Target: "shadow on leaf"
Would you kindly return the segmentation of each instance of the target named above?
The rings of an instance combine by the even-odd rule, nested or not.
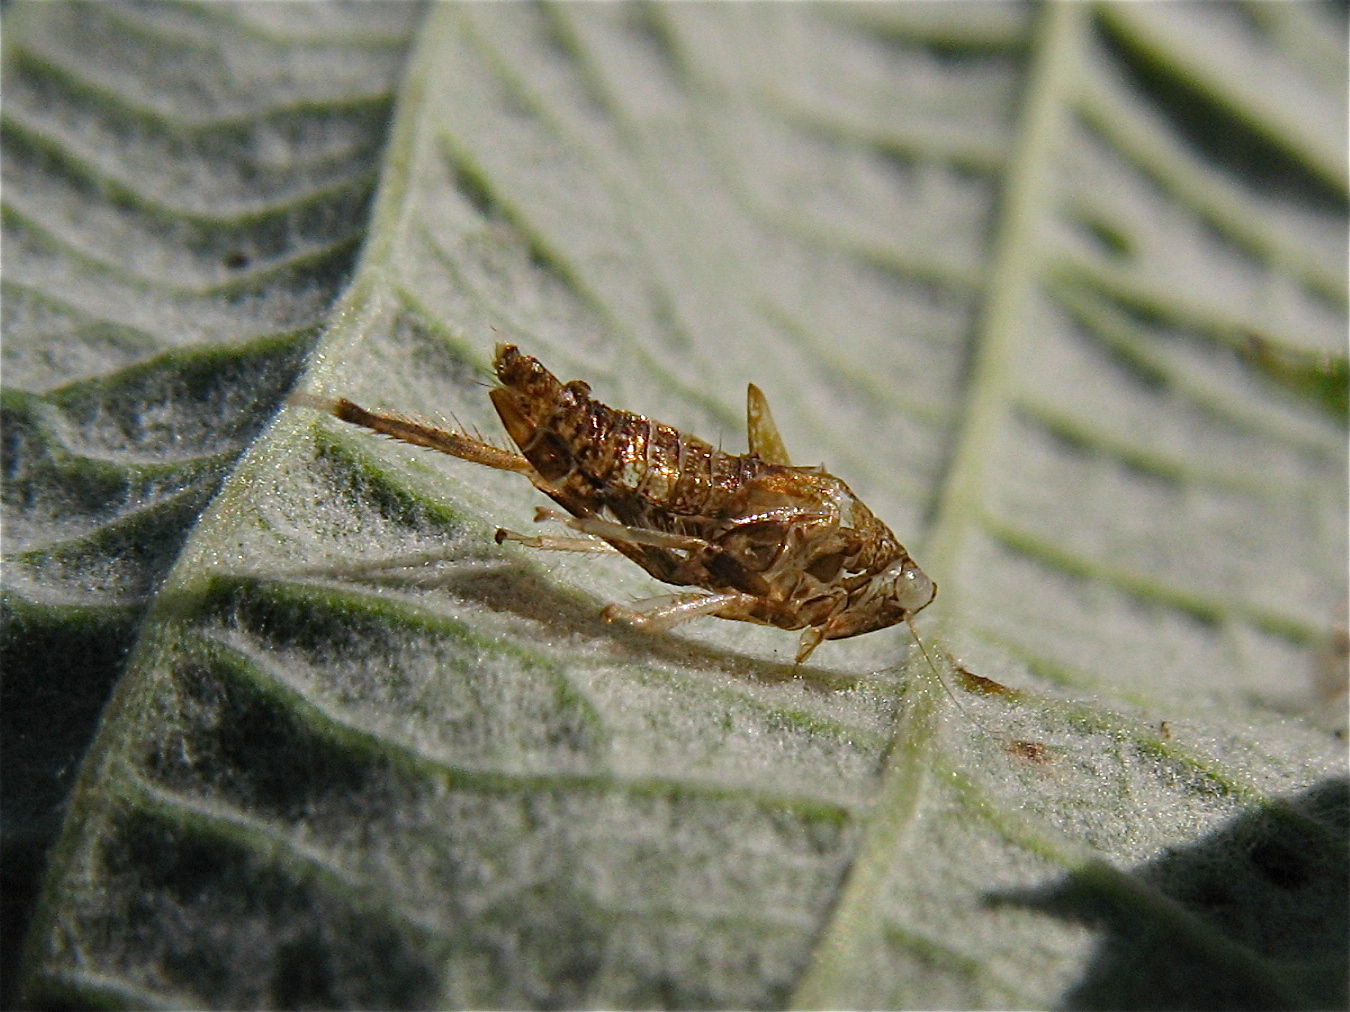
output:
[[[610,622],[601,618],[603,603],[579,597],[555,586],[528,567],[507,561],[490,561],[485,564],[426,571],[412,576],[387,572],[374,578],[379,584],[443,590],[457,598],[536,623],[555,635],[610,639],[629,657],[718,671],[735,678],[748,679],[768,684],[798,680],[811,689],[840,692],[853,688],[864,675],[810,665],[762,659],[677,636],[640,630],[619,622]],[[795,639],[785,632],[789,651],[795,647]]]
[[[1097,952],[1080,982],[1064,995],[1059,1007],[1071,1009],[1216,1009],[1345,1008],[1347,1003],[1346,953],[1350,952],[1350,922],[1346,906],[1350,852],[1346,837],[1350,816],[1350,791],[1345,780],[1331,780],[1302,795],[1291,804],[1257,810],[1191,847],[1178,849],[1127,874],[1104,864],[1089,866],[1051,889],[990,895],[990,904],[1025,906],[1098,929],[1102,935]]]

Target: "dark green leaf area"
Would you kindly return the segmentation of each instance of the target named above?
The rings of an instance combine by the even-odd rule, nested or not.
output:
[[[370,448],[370,438],[359,434],[355,443],[349,437],[335,439],[321,431],[316,436],[313,473],[332,498],[332,504],[344,504],[354,512],[363,526],[378,525],[391,538],[410,534],[431,535],[443,539],[447,546],[465,536],[465,522],[453,509],[394,480],[364,451]]]
[[[1239,348],[1239,352],[1245,360],[1277,384],[1317,404],[1344,424],[1350,421],[1350,364],[1344,356],[1300,354],[1283,348],[1254,334],[1249,334]]]
[[[220,581],[208,594],[198,631],[179,640],[131,760],[131,795],[158,814],[140,816],[134,847],[117,834],[99,844],[111,863],[107,885],[119,895],[94,927],[138,951],[111,955],[139,985],[214,1005],[291,1007],[283,985],[293,947],[314,946],[314,980],[301,980],[299,1004],[537,1007],[771,1007],[785,1003],[858,842],[850,813],[833,803],[752,793],[714,780],[630,779],[606,767],[605,736],[599,718],[551,665],[441,619],[327,588]],[[389,969],[374,970],[351,953],[382,945],[391,953]],[[424,992],[413,952],[435,964],[435,982]],[[373,973],[372,992],[358,993],[345,974]],[[380,907],[372,915],[353,913],[362,896]],[[179,925],[151,938],[149,924]]]
[[[47,846],[59,829],[65,809],[64,800],[114,680],[133,643],[141,608],[81,609],[38,607],[14,594],[5,594],[0,609],[0,736],[0,783],[4,784],[4,860],[0,867],[0,893],[7,943],[0,954],[0,979],[15,980],[23,938],[45,866]]]
[[[592,769],[599,760],[605,738],[594,713],[552,665],[497,646],[470,633],[458,621],[401,617],[390,608],[356,595],[287,586],[241,587],[234,591],[223,588],[215,604],[221,625],[212,631],[213,656],[223,657],[229,670],[220,674],[223,685],[254,678],[285,693],[302,692],[317,719],[360,735],[358,728],[389,736],[409,751],[455,765],[491,762],[521,770]],[[194,734],[211,734],[232,722],[223,712],[201,715],[198,704],[180,703],[185,716],[196,713]],[[200,697],[204,689],[191,687],[194,677],[188,679],[188,694]]]
[[[13,587],[19,592],[32,591],[40,598],[57,595],[56,600],[78,600],[86,595],[110,598],[115,604],[147,594],[175,559],[190,526],[216,488],[217,479],[213,476],[194,484],[152,510],[140,512],[101,527],[88,534],[15,556]]]
[[[348,279],[362,238],[404,47],[419,10],[408,3],[297,18],[282,8],[72,3],[5,8],[5,108],[0,130],[4,182],[3,381],[5,603],[4,626],[4,966],[0,970],[0,1006],[13,1007],[16,957],[45,839],[62,816],[61,799],[151,596],[237,455],[269,420],[306,357],[318,324]],[[114,983],[84,981],[54,1003],[136,1003]]]
[[[101,506],[107,518],[102,523],[90,524],[87,516],[61,517],[70,502],[47,496],[37,505],[49,507],[57,517],[20,516],[12,524],[11,589],[54,604],[104,599],[114,602],[134,601],[150,591],[174,560],[188,530],[217,487],[221,476],[217,469],[184,469],[189,474],[148,476],[121,471],[111,466],[77,464],[59,469],[65,478],[91,474],[90,484],[73,489],[73,495],[107,493]],[[59,486],[49,482],[43,493],[59,492]],[[17,483],[10,490],[21,496],[25,490]],[[44,519],[54,521],[48,526],[37,522]],[[23,551],[25,540],[33,546]]]
[[[1287,807],[1259,809],[1190,846],[1175,849],[1133,872],[1144,888],[1102,864],[1068,875],[1062,883],[1030,894],[991,896],[993,904],[1024,905],[1101,930],[1101,941],[1081,980],[1062,1002],[1068,1008],[1344,1008],[1348,998],[1344,954],[1350,943],[1350,925],[1345,900],[1350,881],[1346,835],[1350,803],[1346,780],[1324,781]]]
[[[1278,195],[1281,200],[1303,204],[1318,212],[1342,216],[1346,213],[1345,180],[1333,184],[1269,136],[1225,102],[1198,86],[1184,65],[1174,63],[1129,36],[1107,4],[1097,21],[1103,52],[1123,72],[1139,94],[1149,100],[1166,121],[1212,167],[1225,172],[1233,182],[1257,193]],[[1231,7],[1226,13],[1236,21],[1244,16]]]
[[[309,350],[313,331],[264,337],[245,346],[169,352],[149,362],[53,392],[49,398],[76,435],[79,447],[90,452],[152,454],[169,459],[225,452],[238,452],[273,412],[278,401],[290,387]]]
[[[43,397],[7,390],[3,404],[5,482],[4,499],[9,524],[18,524],[22,538],[65,533],[61,525],[71,522],[83,531],[174,496],[203,481],[211,485],[267,418],[290,383],[309,346],[308,335],[265,340],[246,350],[173,353],[102,379],[73,384]]]
[[[5,676],[0,681],[0,729],[5,745],[0,755],[5,791],[6,833],[19,837],[56,831],[61,817],[60,801],[73,780],[77,764],[119,668],[134,640],[134,621],[141,609],[54,609],[34,605],[15,595],[5,594],[0,612],[0,662]]]
[[[188,995],[214,1007],[257,1008],[308,1008],[325,1007],[426,1008],[434,994],[434,951],[426,947],[425,933],[366,904],[358,892],[334,889],[332,882],[304,866],[276,866],[266,856],[230,835],[189,826],[157,813],[133,810],[118,817],[99,847],[98,860],[114,901],[83,919],[81,927],[92,934],[104,933],[115,950],[105,955],[145,986]],[[166,922],[176,925],[173,932],[160,931]]]
[[[308,336],[266,340],[223,359],[218,353],[175,353],[91,383],[75,383],[44,397],[7,389],[0,424],[3,434],[5,546],[9,554],[3,620],[3,702],[5,843],[4,886],[6,935],[21,939],[49,839],[58,830],[64,797],[109,692],[129,652],[147,598],[175,560],[186,537],[236,454],[271,413],[308,347]],[[3,976],[10,981],[18,944],[5,946]]]
[[[77,920],[99,964],[146,987],[216,1007],[778,1007],[809,950],[813,924],[795,905],[766,907],[753,901],[757,887],[805,887],[813,900],[843,871],[839,851],[847,833],[808,872],[776,877],[764,871],[813,857],[798,819],[764,805],[666,792],[574,791],[452,780],[447,789],[424,785],[414,819],[376,807],[352,832],[369,834],[384,860],[354,876],[340,862],[348,854],[316,853],[328,840],[308,836],[304,857],[267,845],[236,826],[168,812],[135,810],[118,817],[98,847],[98,871],[112,899]],[[406,837],[432,830],[440,839],[433,853],[417,853]],[[724,910],[711,894],[726,885],[739,886],[740,904]],[[417,871],[415,894],[392,873]],[[762,853],[765,832],[775,833],[776,854]],[[678,839],[645,835],[677,828]]]
[[[287,820],[299,819],[330,798],[358,791],[366,779],[365,764],[358,756],[345,754],[338,743],[307,725],[302,716],[287,708],[283,701],[242,680],[238,671],[194,658],[178,664],[173,673],[177,712],[167,713],[170,733],[156,740],[146,760],[145,774],[154,782],[173,789],[204,791],[232,804]]]
[[[53,533],[66,524],[75,524],[78,531],[113,521],[128,507],[146,507],[182,493],[200,479],[217,479],[224,463],[217,459],[125,465],[118,462],[73,455],[61,445],[42,416],[51,410],[35,397],[5,393],[1,425],[5,441],[5,480],[3,499],[10,527],[9,534],[20,546],[31,537]]]
[[[7,546],[14,566],[8,579],[15,589],[44,600],[137,599],[150,591],[176,557],[183,539],[216,489],[228,463],[272,412],[308,348],[308,337],[261,341],[247,351],[173,353],[102,379],[82,382],[41,397],[15,391],[5,393],[3,417]]]

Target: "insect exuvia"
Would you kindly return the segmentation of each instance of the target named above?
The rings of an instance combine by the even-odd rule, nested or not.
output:
[[[535,520],[557,520],[591,539],[527,536],[500,528],[495,537],[539,548],[578,551],[617,550],[662,582],[700,591],[605,608],[604,616],[660,632],[702,614],[802,631],[795,660],[803,663],[823,640],[847,638],[906,622],[933,600],[937,589],[887,527],[861,503],[844,482],[819,467],[792,467],[762,392],[751,383],[747,397],[749,453],[737,456],[641,415],[609,407],[593,399],[584,381],[561,382],[535,359],[508,345],[499,345],[493,363],[500,384],[489,395],[519,455],[471,437],[392,414],[370,412],[347,400],[298,397],[294,400],[410,444],[425,446],[480,464],[522,474],[567,512],[540,509]]]

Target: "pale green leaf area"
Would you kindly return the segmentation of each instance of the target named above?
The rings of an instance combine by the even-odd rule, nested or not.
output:
[[[186,523],[147,513],[143,529],[189,531],[152,603],[74,787],[25,953],[26,999],[38,1005],[201,1007],[807,1007],[1328,1008],[1348,1005],[1346,706],[1335,641],[1347,591],[1345,15],[1327,4],[444,5],[429,6],[406,59],[356,267],[297,388],[503,437],[486,395],[493,344],[510,341],[598,395],[744,453],[744,385],[762,386],[797,463],[827,462],[900,537],[941,588],[919,623],[933,666],[901,628],[825,645],[798,667],[793,633],[708,618],[656,635],[600,621],[601,607],[667,592],[625,559],[494,545],[497,525],[526,531],[543,497],[520,477],[392,443],[300,406],[286,407],[238,459],[223,441],[204,513]],[[143,122],[167,118],[185,155],[331,102],[372,113],[379,88],[360,60],[397,60],[399,31],[362,5],[309,22],[298,7],[149,6],[115,17],[159,42],[122,41],[123,68],[92,64],[69,108],[4,114],[35,163],[6,191],[6,306],[26,328],[6,336],[6,383],[29,458],[87,470],[132,466],[112,434],[150,432],[134,464],[172,496],[218,432],[204,398],[132,397],[186,350],[210,349],[213,397],[272,410],[291,373],[240,364],[333,292],[321,259],[294,248],[223,312],[210,268],[183,252],[209,199],[234,200],[244,236],[279,214],[292,237],[356,143],[346,121],[287,134],[298,178],[258,171],[269,196],[243,194],[188,158],[175,195],[137,167],[167,141]],[[89,607],[111,574],[135,568],[137,545],[53,463],[16,489],[6,536],[16,600]],[[52,56],[76,8],[15,6],[7,14],[6,65],[37,93],[77,76]],[[223,78],[164,47],[207,20],[257,46]],[[72,186],[51,162],[100,168],[100,186]],[[99,325],[38,325],[53,304]]]

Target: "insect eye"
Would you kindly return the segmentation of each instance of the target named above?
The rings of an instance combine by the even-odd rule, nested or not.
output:
[[[917,612],[931,602],[936,592],[936,587],[928,576],[911,562],[907,562],[896,575],[893,585],[894,598],[899,606],[911,613]]]

